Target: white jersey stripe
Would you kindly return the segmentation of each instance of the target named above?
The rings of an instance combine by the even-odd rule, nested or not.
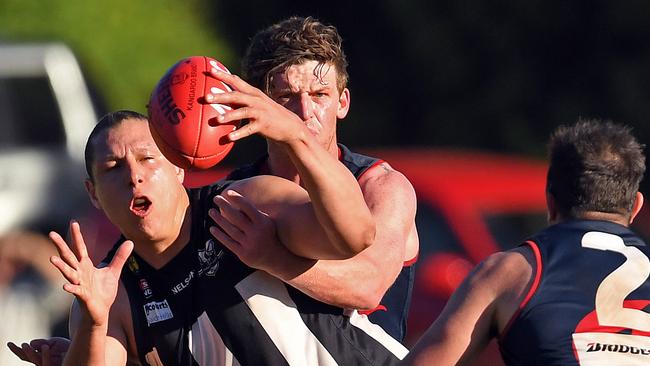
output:
[[[337,363],[329,352],[309,329],[302,319],[296,305],[291,298],[285,286],[282,282],[262,271],[255,271],[238,283],[235,287],[289,365],[296,366],[310,365],[337,366]]]
[[[350,323],[356,327],[362,330],[381,344],[398,358],[401,360],[407,355],[408,349],[399,342],[393,338],[379,326],[371,322],[366,315],[359,314],[356,310],[347,312],[347,314],[350,318]]]
[[[231,351],[225,345],[220,335],[211,322],[206,312],[203,312],[192,326],[188,336],[189,340],[189,347],[194,358],[199,365],[228,366],[240,366],[240,364],[234,357]]]

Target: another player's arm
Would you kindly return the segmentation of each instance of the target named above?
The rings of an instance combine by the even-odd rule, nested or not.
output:
[[[496,253],[487,258],[472,271],[450,298],[440,315],[420,339],[404,360],[405,365],[464,365],[470,363],[485,347],[492,338],[501,333],[525,296],[532,282],[533,264],[532,253],[525,248],[518,248],[512,251]]]
[[[376,307],[385,293],[395,280],[402,267],[407,246],[413,249],[414,256],[417,252],[418,240],[415,224],[416,202],[415,193],[409,181],[400,173],[394,171],[388,164],[384,163],[367,172],[359,183],[362,187],[365,200],[364,204],[369,208],[376,223],[377,231],[373,244],[368,248],[354,257],[346,260],[321,260],[316,262],[288,256],[284,256],[282,265],[277,265],[267,271],[318,300],[341,307],[367,309]]]
[[[111,309],[116,300],[120,286],[119,279],[122,268],[133,248],[132,241],[126,241],[119,247],[110,263],[101,267],[95,267],[89,257],[79,224],[73,221],[70,225],[71,246],[57,233],[51,232],[49,236],[57,249],[59,256],[52,256],[50,260],[68,282],[64,285],[63,289],[75,296],[75,304],[72,309],[71,315],[70,332],[72,336],[70,347],[64,360],[64,365],[124,365],[126,361],[126,349],[119,340],[125,340],[121,318],[111,314]],[[118,304],[115,311],[123,312]]]
[[[93,323],[83,312],[78,300],[74,301],[71,309],[69,323],[69,332],[72,340],[64,361],[64,365],[127,365],[127,337],[124,325],[125,316],[130,316],[130,313],[124,314],[125,308],[123,299],[126,295],[124,289],[120,286],[118,297],[112,307],[106,325],[98,325]]]
[[[248,242],[262,245],[269,240],[267,236],[276,234],[281,243],[293,253],[306,258],[331,259],[346,259],[357,253],[351,248],[346,247],[346,243],[355,240],[344,237],[350,231],[344,232],[340,238],[342,242],[333,244],[330,237],[326,233],[318,219],[307,191],[295,183],[279,177],[262,175],[234,182],[222,194],[215,197],[214,201],[221,213],[220,215],[211,214],[222,231],[228,233],[229,237],[216,237],[227,245],[231,238],[238,242],[244,242],[237,234],[248,236]],[[260,225],[270,224],[258,216],[263,213],[272,219],[276,230],[273,234],[260,230]],[[229,223],[234,223],[238,228],[233,230],[228,228]],[[230,248],[238,254],[246,255],[236,248]],[[341,248],[347,248],[343,253]],[[256,244],[253,249],[257,248]]]
[[[376,231],[375,223],[355,178],[345,166],[320,144],[298,116],[273,100],[261,91],[234,75],[218,72],[215,76],[234,88],[234,92],[210,95],[211,101],[241,106],[218,118],[221,123],[228,123],[240,119],[249,119],[249,124],[229,134],[230,138],[235,141],[254,134],[261,135],[271,142],[283,147],[297,169],[302,182],[309,194],[318,221],[329,238],[332,246],[345,256],[349,257],[363,250],[373,243]],[[337,94],[335,86],[331,86],[322,92],[334,100]],[[347,108],[349,93],[346,88],[343,99]],[[340,101],[332,100],[334,104]]]

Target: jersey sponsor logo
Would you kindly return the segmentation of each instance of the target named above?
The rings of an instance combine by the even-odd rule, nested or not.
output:
[[[611,344],[595,342],[593,343],[588,343],[586,352],[612,352],[625,353],[646,355],[650,356],[650,349],[640,348],[623,344]]]
[[[194,275],[195,271],[193,270],[189,272],[187,277],[181,282],[177,284],[171,289],[172,293],[176,295],[180,293],[183,290],[188,287],[194,277]]]
[[[166,299],[160,302],[154,301],[148,303],[143,306],[144,310],[147,319],[148,327],[155,323],[174,318],[170,307]]]
[[[146,299],[148,299],[152,297],[153,293],[146,279],[142,278],[139,281],[139,286],[144,295]]]
[[[204,249],[198,249],[199,266],[200,266],[198,273],[199,276],[205,275],[214,277],[219,268],[219,262],[224,253],[223,249],[216,250],[214,240],[210,239],[206,241]]]
[[[572,336],[574,344],[575,355],[580,366],[608,365],[647,366],[650,360],[650,338],[645,336],[625,334],[594,332],[586,333],[574,333]]]

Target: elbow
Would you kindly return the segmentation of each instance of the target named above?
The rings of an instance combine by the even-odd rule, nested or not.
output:
[[[358,227],[354,240],[348,241],[346,245],[341,245],[342,253],[345,259],[351,258],[368,248],[374,243],[376,235],[376,228],[374,222],[364,225]]]
[[[371,310],[376,308],[379,306],[384,294],[383,292],[378,289],[368,288],[374,286],[369,286],[365,288],[367,289],[361,291],[356,298],[353,308],[361,310]]]

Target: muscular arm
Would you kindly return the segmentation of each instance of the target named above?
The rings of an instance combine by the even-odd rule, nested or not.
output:
[[[338,161],[334,156],[319,144],[313,136],[301,124],[300,133],[294,138],[284,142],[285,150],[299,174],[302,183],[309,194],[314,210],[319,222],[332,242],[355,249],[362,250],[375,243],[378,228],[377,223],[366,202],[362,191],[356,179],[345,166]]]
[[[411,351],[405,360],[406,365],[463,365],[469,363],[487,344],[491,338],[501,333],[519,306],[532,282],[533,264],[532,252],[524,248],[518,248],[513,251],[493,254],[473,270],[451,297],[443,311]]]
[[[407,179],[384,164],[380,169],[373,169],[365,174],[362,181],[358,182],[345,166],[337,160],[336,145],[330,145],[328,150],[313,136],[302,119],[238,77],[224,73],[212,73],[215,77],[232,86],[235,92],[206,96],[212,102],[241,106],[218,118],[221,124],[240,119],[249,119],[248,125],[228,134],[233,141],[258,133],[269,141],[269,165],[283,166],[281,160],[289,157],[309,195],[318,223],[322,227],[333,246],[349,254],[360,253],[344,261],[309,261],[276,247],[275,256],[266,256],[271,261],[252,263],[236,252],[244,262],[253,267],[263,269],[316,298],[334,305],[366,308],[375,306],[395,279],[405,258],[405,248],[410,247],[414,256],[417,252],[417,235],[414,222],[415,210],[415,195]],[[344,118],[349,100],[349,93],[346,88],[342,94],[336,93],[328,95],[342,98],[331,102],[340,103],[337,118]],[[307,246],[311,236],[308,232],[303,241]],[[266,238],[265,245],[275,238]],[[278,175],[283,176],[282,172],[274,171]]]
[[[310,197],[313,210],[332,247],[346,258],[356,254],[372,244],[375,236],[376,226],[355,178],[336,158],[336,151],[329,151],[321,145],[298,116],[273,100],[261,91],[234,75],[220,72],[212,74],[234,88],[233,92],[211,95],[207,99],[215,102],[241,106],[219,117],[220,124],[247,118],[250,123],[228,135],[234,141],[254,134],[259,134],[267,139],[270,149],[283,149],[279,154],[288,155],[299,174],[300,178]],[[329,148],[336,149],[335,145]]]
[[[345,235],[340,236],[343,242],[333,244],[317,218],[308,194],[303,188],[288,180],[273,176],[262,175],[234,182],[222,194],[215,197],[214,202],[220,211],[211,211],[210,214],[224,235],[220,235],[213,229],[216,238],[226,245],[230,243],[242,242],[257,243],[250,248],[254,250],[273,240],[276,234],[282,244],[294,254],[305,258],[346,259],[358,253],[345,245],[346,239]],[[230,245],[230,249],[245,259],[246,255],[239,249]],[[262,230],[264,226],[273,226],[275,231]],[[265,220],[267,216],[273,220],[273,224]]]
[[[402,267],[407,249],[410,255],[416,256],[418,248],[418,239],[415,225],[416,197],[411,185],[405,177],[385,164],[367,173],[364,180],[360,182],[363,188],[365,203],[371,212],[377,228],[376,236],[371,246],[352,258],[345,260],[322,260],[315,262],[285,255],[285,262],[266,270],[309,295],[324,302],[342,307],[366,309],[376,307],[384,294],[394,281]]]

